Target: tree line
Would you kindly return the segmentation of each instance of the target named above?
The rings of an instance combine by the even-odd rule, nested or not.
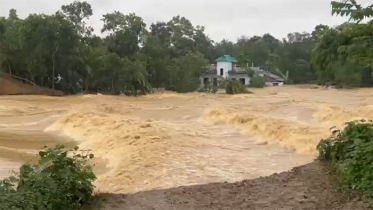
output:
[[[334,82],[337,86],[345,88],[352,87],[369,87],[373,86],[373,81],[372,76],[373,70],[373,20],[369,19],[373,16],[373,4],[369,6],[365,7],[359,4],[354,0],[349,0],[341,2],[332,2],[332,13],[335,14],[349,17],[350,21],[325,31],[313,54],[313,61],[318,77],[320,83]]]
[[[104,92],[114,94],[136,95],[149,93],[154,88],[165,88],[182,92],[195,91],[198,87],[198,78],[217,57],[228,54],[236,58],[242,67],[255,65],[286,78],[287,83],[296,84],[317,82],[321,84],[336,82],[342,87],[372,86],[372,22],[362,21],[371,16],[372,7],[363,8],[353,0],[343,3],[333,2],[333,12],[342,15],[351,15],[352,21],[333,28],[319,24],[311,33],[303,32],[290,33],[286,39],[279,40],[269,34],[251,37],[242,36],[235,42],[224,40],[215,43],[206,33],[204,26],[195,26],[185,17],[176,16],[167,22],[156,22],[147,27],[142,18],[133,13],[125,15],[118,11],[102,15],[103,26],[101,30],[102,36],[96,36],[87,21],[94,14],[91,5],[86,2],[75,2],[63,6],[53,15],[40,14],[32,14],[21,20],[14,9],[10,10],[8,17],[0,17],[0,71],[29,81],[34,84],[73,93],[84,91]]]

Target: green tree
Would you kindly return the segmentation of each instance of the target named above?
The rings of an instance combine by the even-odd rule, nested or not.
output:
[[[152,23],[150,27],[150,32],[152,36],[157,37],[162,46],[167,48],[170,46],[171,42],[171,30],[167,23],[163,22],[155,22],[157,23]]]
[[[75,29],[79,35],[79,36],[83,37],[87,37],[91,36],[92,32],[94,31],[92,27],[88,25],[86,21],[93,15],[93,11],[90,4],[88,2],[84,1],[82,2],[78,1],[74,1],[74,2],[68,5],[63,5],[61,8],[62,11],[60,12],[65,19],[69,21],[74,25]]]
[[[162,43],[157,36],[149,36],[146,40],[146,41],[143,48],[142,47],[142,52],[145,56],[145,57],[147,64],[147,69],[149,81],[152,85],[152,86],[157,88],[162,87],[164,87],[167,82],[167,66],[169,65],[170,61],[168,52],[168,48],[162,44]]]
[[[253,44],[253,46],[250,51],[250,57],[255,66],[259,66],[262,67],[266,66],[266,63],[269,58],[271,51],[270,47],[268,45],[265,40],[261,39],[260,39]]]
[[[172,64],[169,68],[168,76],[170,81],[169,80],[169,85],[173,87],[177,92],[182,93],[191,92],[195,91],[198,87],[200,82],[199,81],[199,76],[205,71],[208,64],[208,60],[206,60],[202,54],[198,52],[194,53],[190,51],[188,54],[180,58],[173,59]]]
[[[124,93],[127,95],[137,96],[140,95],[144,95],[148,93],[151,93],[152,91],[151,85],[148,83],[147,78],[146,63],[138,59],[132,61],[127,58],[123,58],[122,60],[123,70],[121,74],[119,76],[119,82],[120,88],[122,88]]]
[[[195,29],[195,33],[193,37],[193,39],[195,43],[194,50],[203,54],[205,58],[209,60],[212,63],[216,58],[214,54],[213,53],[214,49],[213,42],[205,33],[205,28],[202,26],[197,26]]]
[[[193,50],[195,45],[194,38],[194,34],[195,30],[192,24],[189,20],[184,17],[177,16],[172,18],[167,24],[171,32],[171,56],[174,57],[178,57],[186,55],[189,51]]]
[[[349,16],[351,20],[359,22],[363,20],[364,18],[368,18],[373,17],[373,4],[364,8],[361,4],[358,4],[356,0],[346,0],[338,2],[336,1],[332,1],[332,12],[333,16],[334,14],[342,16]]]
[[[319,44],[318,44],[313,56],[313,62],[318,72],[319,82],[324,83],[328,81],[336,82],[339,87],[356,87],[369,85],[372,80],[371,74],[373,67],[373,44],[371,41],[373,37],[371,32],[373,28],[373,22],[371,21],[367,23],[359,23],[365,18],[371,16],[372,6],[364,8],[357,4],[356,1],[346,1],[340,3],[336,2],[332,2],[333,9],[333,14],[342,15],[342,16],[349,15],[351,20],[357,21],[357,24],[353,23],[346,23],[339,26],[334,29],[330,29],[324,32]]]
[[[105,39],[108,46],[109,51],[116,53],[121,57],[131,56],[135,56],[140,49],[140,44],[143,43],[145,36],[147,33],[146,28],[146,24],[144,23],[142,18],[133,13],[128,15],[125,15],[117,11],[107,14],[103,16],[104,25],[102,31],[103,32],[109,32],[109,36]]]

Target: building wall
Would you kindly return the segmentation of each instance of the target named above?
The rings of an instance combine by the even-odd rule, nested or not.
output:
[[[285,84],[282,82],[278,82],[277,85],[274,85],[274,82],[266,82],[265,85],[268,86],[282,86]]]
[[[221,75],[225,78],[227,78],[229,76],[228,71],[231,71],[232,69],[232,63],[230,62],[218,62],[217,65],[217,75],[220,75],[220,69],[223,69],[223,75]]]
[[[244,78],[245,80],[245,85],[248,86],[250,85],[251,78],[247,75],[243,75],[237,74],[235,75],[230,75],[229,78],[231,79],[235,78],[233,79],[236,79],[238,82],[240,78]]]

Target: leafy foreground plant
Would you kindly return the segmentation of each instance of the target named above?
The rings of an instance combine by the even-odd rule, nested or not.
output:
[[[96,178],[89,165],[88,167],[86,161],[95,157],[87,151],[79,151],[78,146],[71,150],[65,150],[64,146],[59,145],[52,149],[46,147],[43,151],[39,152],[40,159],[38,163],[34,165],[28,164],[24,164],[20,169],[20,174],[18,178],[13,177],[0,181],[0,210],[7,210],[68,210],[78,209],[91,198],[94,188],[92,183]]]
[[[229,94],[246,94],[251,93],[247,90],[246,86],[243,85],[237,81],[228,80],[226,86],[226,93]]]
[[[373,195],[373,124],[371,120],[367,122],[362,120],[363,121],[356,121],[347,123],[347,127],[342,131],[338,130],[334,130],[331,138],[322,140],[317,147],[320,159],[330,162],[338,177],[341,182],[348,185],[353,189],[357,189],[361,190],[371,198]]]

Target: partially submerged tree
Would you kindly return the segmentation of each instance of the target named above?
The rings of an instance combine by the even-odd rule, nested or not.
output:
[[[169,85],[179,93],[192,92],[196,90],[200,84],[199,77],[206,69],[208,65],[208,60],[206,60],[202,54],[198,52],[197,53],[189,52],[186,56],[180,57],[182,58],[173,59],[172,64],[169,68],[168,74],[169,80]]]

